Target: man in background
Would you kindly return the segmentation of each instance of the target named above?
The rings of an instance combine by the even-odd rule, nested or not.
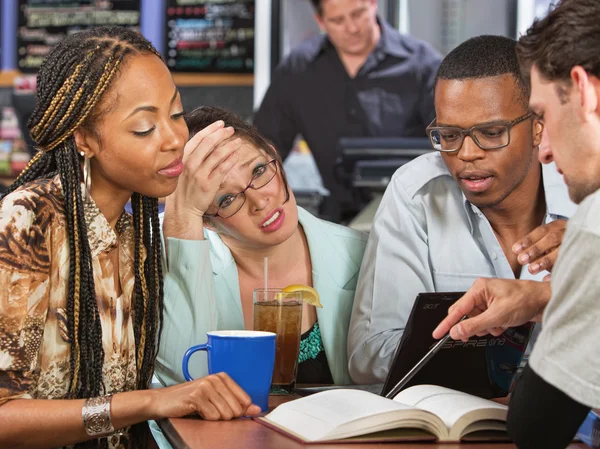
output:
[[[295,139],[299,134],[305,139],[314,157],[325,186],[331,195],[325,207],[325,214],[330,220],[338,221],[350,218],[357,212],[356,203],[346,187],[336,177],[334,173],[338,153],[338,142],[341,137],[425,137],[425,128],[434,116],[432,92],[435,75],[441,58],[428,44],[400,33],[377,17],[377,0],[312,0],[315,10],[315,18],[324,34],[308,40],[292,51],[276,70],[270,86],[254,119],[254,123],[263,134],[272,140],[284,160],[292,148]]]

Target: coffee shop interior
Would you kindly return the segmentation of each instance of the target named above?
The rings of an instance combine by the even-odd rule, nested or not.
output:
[[[83,191],[66,195],[68,231],[81,238],[82,246],[62,240],[47,284],[67,282],[47,319],[37,317],[37,291],[0,298],[0,412],[14,406],[16,432],[0,431],[0,442],[30,438],[18,423],[34,423],[35,410],[19,404],[41,392],[39,398],[81,401],[64,414],[59,447],[102,441],[98,447],[219,448],[358,448],[392,447],[419,448],[516,449],[517,440],[507,433],[508,402],[542,330],[533,318],[454,339],[449,328],[434,340],[432,332],[481,278],[529,282],[545,287],[562,239],[546,252],[554,257],[546,271],[521,258],[528,249],[515,238],[508,246],[471,199],[495,176],[478,173],[454,180],[448,154],[468,148],[486,155],[524,140],[534,155],[542,145],[518,125],[536,118],[526,101],[506,100],[512,110],[499,119],[437,125],[434,83],[509,78],[511,92],[526,93],[514,47],[535,21],[550,14],[557,0],[321,0],[343,12],[325,25],[315,0],[0,0],[0,196],[16,198],[9,227],[16,229],[22,216],[19,181],[46,182],[37,172],[19,178],[56,147],[72,152],[71,172]],[[94,27],[115,25],[139,32],[151,45],[129,30],[121,35],[136,57],[114,78],[127,87],[138,67],[162,68],[175,104],[184,110],[166,113],[164,122],[182,131],[180,159],[156,171],[173,184],[169,194],[124,196],[114,223],[105,218],[106,230],[85,225],[92,202],[90,158],[78,147],[87,116],[40,148],[32,136],[53,133],[41,125],[67,115],[81,105],[39,108],[37,72],[58,85],[42,63],[56,45]],[[188,174],[194,150],[184,146],[206,131],[198,148],[220,132],[221,140],[205,154],[204,164],[235,141],[224,134],[230,125],[240,137],[239,157],[249,159],[232,177],[223,176],[199,215],[198,228],[171,225],[194,195],[180,187],[184,178],[194,187],[210,183]],[[527,237],[539,227],[562,233],[576,209],[560,176],[537,163],[536,193],[528,203]],[[441,61],[463,44],[482,45],[478,35],[514,63],[498,64],[498,73],[462,77],[456,63],[449,64],[447,77],[436,78]],[[376,8],[376,43],[355,68],[335,52],[356,44],[348,31],[368,8]],[[405,174],[406,186],[443,170],[444,179],[407,206],[394,184],[397,174],[419,158],[431,165]],[[588,403],[577,424],[577,439],[565,439],[568,449],[600,448],[600,420]],[[56,369],[41,354],[28,360],[30,370],[18,365],[32,339],[50,341],[51,356],[64,351]],[[286,186],[294,192],[264,216],[245,214],[261,195],[282,196]],[[114,341],[130,340],[113,359],[116,374],[109,373],[105,326],[111,326]],[[67,177],[59,166],[60,156],[51,156],[43,176]],[[442,129],[458,132],[458,147],[442,148]],[[135,140],[164,125],[155,125],[148,131],[121,132],[140,148],[148,141]],[[88,79],[64,97],[75,104],[90,84]],[[23,337],[7,328],[17,322],[17,308],[23,313]],[[82,60],[62,85],[71,88],[86,60]],[[95,295],[79,299],[84,273]],[[554,201],[537,204],[552,179]],[[126,225],[135,228],[135,244],[124,238]],[[61,388],[47,387],[62,368]],[[423,212],[401,232],[395,225]],[[28,336],[30,318],[43,336]],[[101,310],[102,294],[110,295],[110,307]],[[34,447],[52,446],[33,435]],[[111,273],[99,281],[99,263]],[[24,248],[9,241],[11,256]],[[211,401],[233,407],[229,415]],[[495,126],[504,137],[484,134]],[[35,245],[24,231],[13,234]],[[126,243],[137,252],[124,258]],[[157,106],[142,106],[134,110],[157,111]],[[112,392],[101,391],[110,376]],[[0,262],[8,266],[13,259],[0,255]],[[132,300],[124,319],[123,301]],[[453,327],[469,317],[461,312]],[[218,190],[235,186],[219,199]],[[355,18],[347,13],[349,4],[356,8]],[[265,163],[247,168],[261,156]],[[88,355],[96,364],[85,367]]]
[[[252,122],[278,65],[296,46],[320,33],[310,0],[210,1],[157,0],[83,1],[47,1],[3,0],[0,13],[2,30],[0,86],[0,183],[8,186],[35,152],[26,124],[34,106],[35,73],[44,55],[58,38],[93,23],[123,25],[135,28],[151,41],[167,61],[180,92],[185,109],[190,110],[200,105],[216,105],[227,109]],[[334,153],[334,162],[324,167],[318,166],[305,139],[298,133],[291,147],[285,150],[288,181],[295,194],[298,204],[317,216],[364,231],[368,231],[383,192],[395,170],[408,161],[432,149],[424,132],[411,132],[408,136],[394,127],[385,130],[356,132],[349,136],[336,136],[325,151]],[[515,38],[527,28],[534,18],[543,16],[551,0],[377,0],[378,17],[400,31],[427,42],[442,56],[467,39],[482,34],[494,34]],[[349,193],[342,201],[353,205],[342,210],[332,205],[341,201],[335,193],[341,189]],[[205,44],[212,45],[209,55],[199,59],[197,50]],[[61,24],[65,4],[73,14]],[[206,43],[206,36],[217,36],[218,43]],[[211,29],[201,20],[209,16]],[[187,30],[183,37],[177,27]]]

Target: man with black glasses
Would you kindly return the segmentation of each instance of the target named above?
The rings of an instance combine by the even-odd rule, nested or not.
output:
[[[461,44],[444,59],[438,71],[435,87],[436,117],[427,129],[432,145],[437,152],[425,155],[400,168],[394,175],[375,217],[360,273],[349,332],[348,350],[350,375],[356,383],[384,382],[417,294],[422,292],[467,290],[477,277],[542,280],[552,268],[565,227],[565,219],[574,214],[575,206],[569,199],[566,186],[554,167],[541,165],[537,159],[544,126],[528,112],[529,90],[520,73],[513,39],[497,36],[480,36]]]

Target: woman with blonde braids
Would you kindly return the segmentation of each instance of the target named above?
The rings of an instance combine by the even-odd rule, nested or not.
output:
[[[67,37],[50,52],[38,74],[37,105],[28,125],[39,152],[0,201],[0,310],[0,447],[145,447],[145,421],[197,413],[208,419],[227,419],[260,411],[241,388],[225,375],[210,376],[170,388],[149,390],[161,327],[163,291],[157,198],[171,194],[183,169],[184,146],[188,136],[179,95],[168,70],[150,43],[137,33],[118,27],[98,28]],[[184,150],[211,153],[214,146],[227,140],[215,153],[232,165],[241,142],[231,139],[232,129],[222,127],[210,134],[193,139]],[[124,205],[131,199],[133,215],[124,212]]]

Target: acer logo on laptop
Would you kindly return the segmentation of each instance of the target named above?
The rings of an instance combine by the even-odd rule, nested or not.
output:
[[[424,304],[423,307],[424,310],[433,310],[437,309],[437,307],[441,304],[437,303],[426,303],[428,304]]]

